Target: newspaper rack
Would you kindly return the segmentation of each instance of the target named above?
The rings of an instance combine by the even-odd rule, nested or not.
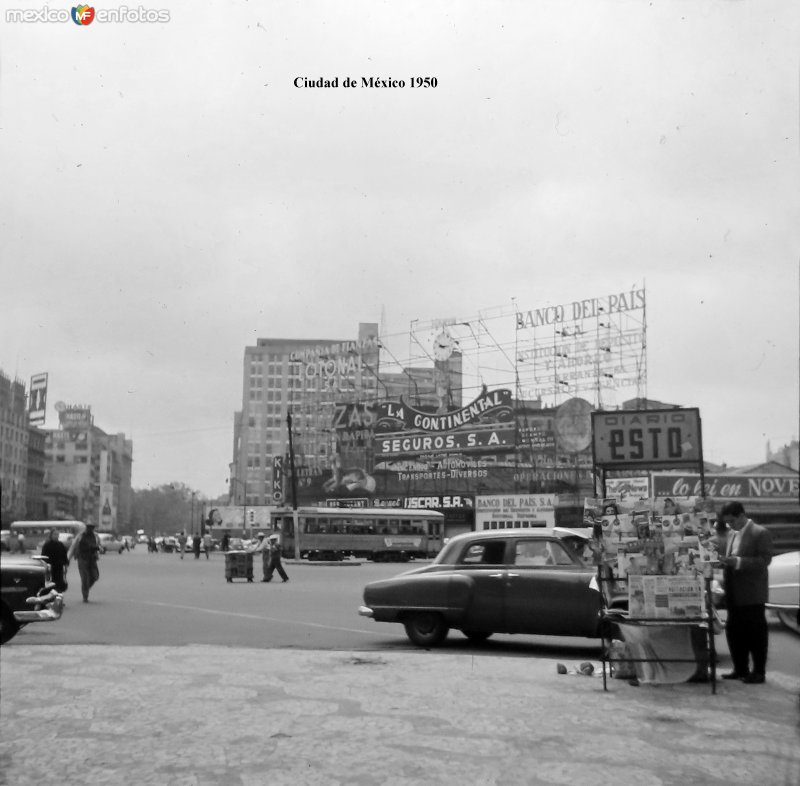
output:
[[[691,607],[693,614],[682,613],[678,616],[671,614],[669,606],[662,603],[659,608],[659,616],[642,614],[640,609],[633,612],[608,608],[604,585],[615,584],[630,585],[631,580],[652,579],[669,588],[670,584],[685,585],[687,581],[685,576],[638,576],[622,578],[602,573],[604,565],[600,564],[597,577],[602,604],[601,653],[604,692],[608,690],[608,679],[615,664],[654,663],[691,663],[705,670],[705,676],[711,684],[712,694],[716,694],[716,653],[714,625],[714,611],[711,600],[711,576],[696,579],[701,585],[701,598],[699,606],[695,603]],[[691,630],[702,631],[705,648],[701,656],[697,652],[693,658],[631,657],[615,657],[611,654],[612,630],[614,626],[633,626],[641,628],[681,628]],[[629,585],[629,598],[632,593]]]

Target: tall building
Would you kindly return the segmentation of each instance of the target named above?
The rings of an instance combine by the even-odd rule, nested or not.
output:
[[[26,409],[26,392],[24,383],[18,379],[12,380],[0,370],[0,496],[2,511],[2,523],[5,528],[13,520],[26,518],[27,510],[28,456],[29,432]]]
[[[45,451],[46,435],[44,431],[33,426],[29,426],[26,486],[26,517],[30,520],[44,520],[48,519],[44,493],[44,483],[46,456]]]
[[[95,425],[90,406],[64,406],[59,412],[60,429],[46,432],[45,450],[46,456],[45,487],[48,495],[58,492],[72,493],[76,498],[76,515],[80,520],[93,522],[103,530],[123,531],[129,528],[131,508],[131,485],[133,454],[132,442],[122,433],[108,434]]]

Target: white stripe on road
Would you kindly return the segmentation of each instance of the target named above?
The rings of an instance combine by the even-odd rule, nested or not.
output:
[[[388,637],[396,638],[398,634],[387,633],[379,630],[371,631],[332,626],[322,624],[283,619],[260,615],[226,611],[220,611],[204,608],[158,602],[138,601],[128,601],[132,603],[199,612],[221,616],[272,622],[302,626],[340,632],[357,633],[371,636],[376,634]]]

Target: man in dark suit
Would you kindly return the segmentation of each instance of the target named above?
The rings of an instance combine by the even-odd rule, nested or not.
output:
[[[768,628],[764,604],[768,601],[768,567],[772,558],[772,546],[770,532],[747,517],[742,503],[734,501],[726,504],[721,510],[720,518],[734,530],[729,537],[725,555],[721,559],[724,569],[725,595],[728,614],[726,626],[726,636],[733,663],[733,672],[723,675],[723,679],[739,679],[748,684],[760,684],[764,682],[768,647]],[[752,657],[752,670],[748,665]]]

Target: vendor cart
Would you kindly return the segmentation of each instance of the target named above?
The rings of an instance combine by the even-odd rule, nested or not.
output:
[[[242,551],[227,551],[225,554],[225,579],[230,583],[235,578],[245,579],[249,582],[253,582],[253,556],[252,552]]]

